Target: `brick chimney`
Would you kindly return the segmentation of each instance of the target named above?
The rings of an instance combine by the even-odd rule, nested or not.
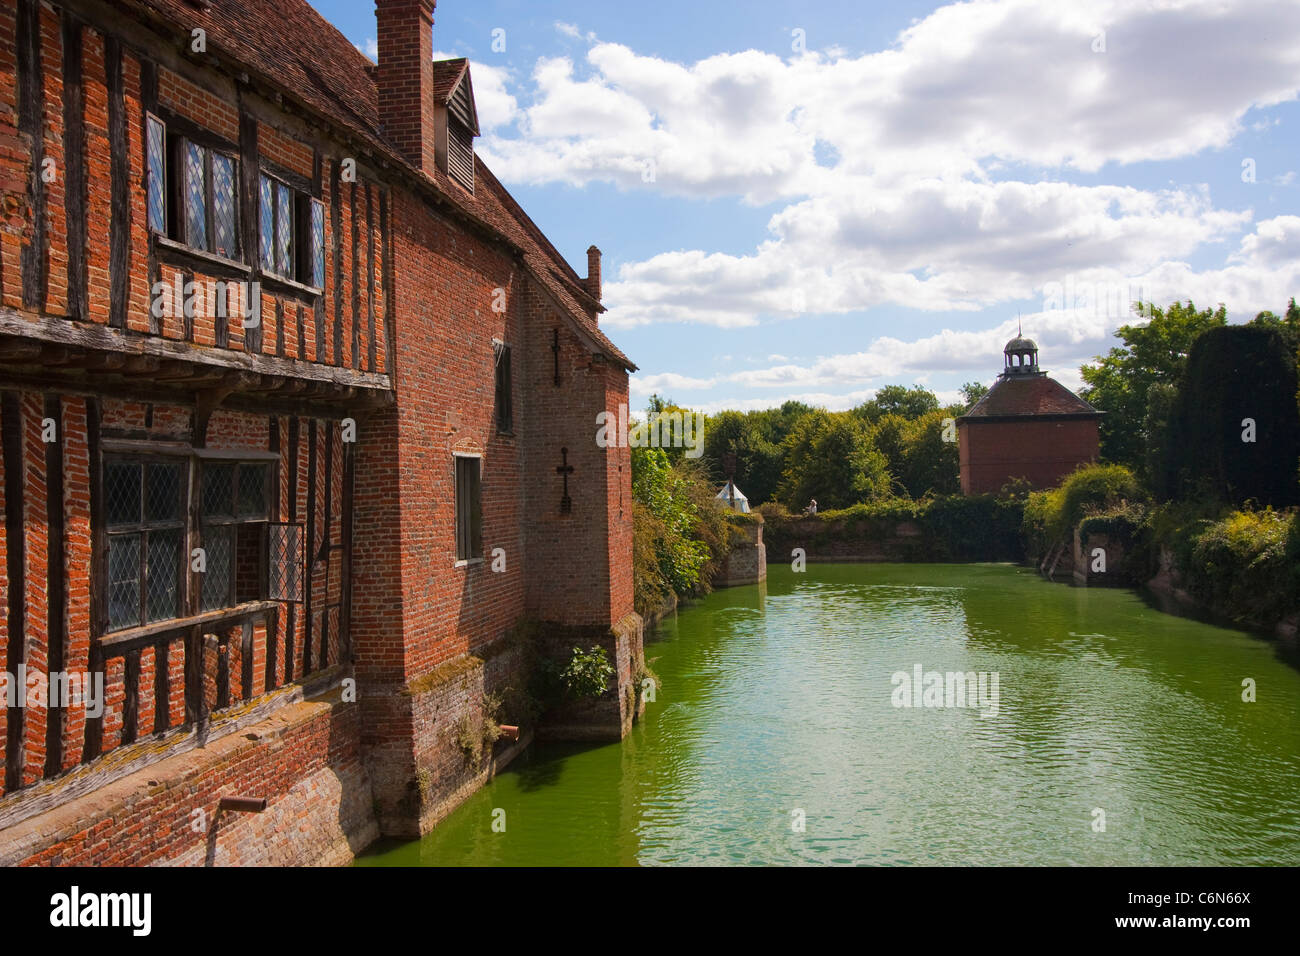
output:
[[[410,162],[432,177],[435,169],[435,103],[432,54],[433,49],[432,32],[433,16],[436,0],[375,0],[378,37],[378,105],[380,122],[387,135]]]
[[[584,285],[589,293],[598,303],[601,299],[601,251],[593,244],[587,249],[588,270]]]

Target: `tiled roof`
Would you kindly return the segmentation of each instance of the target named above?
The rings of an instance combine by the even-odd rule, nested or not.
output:
[[[472,195],[440,171],[431,177],[409,163],[387,137],[379,122],[375,65],[304,0],[211,0],[204,8],[186,0],[117,0],[121,6],[170,31],[189,35],[194,28],[204,28],[208,50],[226,57],[363,140],[392,163],[398,164],[437,193],[439,199],[463,216],[520,249],[528,268],[593,345],[632,372],[637,368],[605,335],[591,313],[602,309],[586,292],[582,280],[476,155],[476,191]],[[449,93],[466,60],[435,62],[435,93],[441,79]]]
[[[439,101],[445,103],[457,81],[464,72],[469,61],[465,58],[434,61],[434,92]]]
[[[988,418],[1043,415],[1099,417],[1102,413],[1049,376],[1038,374],[1023,375],[1004,375],[997,380],[989,391],[963,418]]]
[[[602,308],[587,293],[578,276],[481,160],[476,156],[476,190],[474,199],[479,202],[492,223],[523,250],[525,261],[530,270],[562,308],[577,320],[599,350],[620,363],[630,371],[636,371],[636,365],[608,339],[588,310]]]

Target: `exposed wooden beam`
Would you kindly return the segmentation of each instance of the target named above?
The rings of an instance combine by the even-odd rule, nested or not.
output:
[[[264,354],[252,354],[230,349],[218,349],[170,339],[21,311],[8,307],[0,307],[0,336],[11,336],[53,344],[167,359],[190,363],[262,374],[278,375],[329,384],[384,391],[391,390],[390,377],[385,374],[342,368]]]
[[[41,343],[11,339],[0,340],[0,361],[15,362],[22,362],[37,359],[40,355],[43,347]]]

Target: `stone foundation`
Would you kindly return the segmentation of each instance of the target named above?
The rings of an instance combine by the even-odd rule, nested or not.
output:
[[[741,537],[728,554],[718,574],[713,581],[714,587],[728,587],[755,584],[766,579],[767,566],[765,545],[763,539],[764,524],[761,515],[754,515],[755,520],[738,520],[731,523]]]
[[[574,647],[588,648],[594,644],[604,648],[614,664],[616,673],[604,695],[597,699],[570,702],[554,707],[546,714],[538,732],[541,738],[569,740],[621,740],[631,729],[633,722],[644,713],[644,701],[637,685],[637,676],[644,667],[644,625],[639,615],[631,613],[609,628],[545,627],[539,638],[538,652],[557,661],[567,661]]]

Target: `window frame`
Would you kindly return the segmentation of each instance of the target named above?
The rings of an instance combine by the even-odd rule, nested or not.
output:
[[[240,215],[240,156],[236,149],[211,142],[172,128],[160,116],[146,112],[146,138],[150,122],[157,122],[162,128],[164,137],[162,155],[163,177],[163,229],[159,230],[149,217],[147,207],[152,179],[146,154],[146,226],[152,234],[199,254],[241,265],[245,264]],[[213,172],[214,156],[220,156],[230,163],[231,249],[229,253],[217,251],[216,196]],[[204,236],[202,245],[196,244],[190,232],[186,152],[189,145],[202,152]]]
[[[269,568],[270,564],[268,526],[272,521],[271,492],[275,477],[271,461],[240,458],[207,459],[199,470],[198,480],[199,498],[195,511],[198,547],[203,547],[208,560],[208,566],[197,586],[198,608],[200,613],[229,609],[245,602],[238,600],[239,583],[238,564],[240,528],[257,524],[257,595],[246,600],[266,600],[269,593]],[[207,583],[210,579],[212,550],[208,547],[209,532],[217,529],[230,529],[230,567],[224,603],[214,607],[205,607]],[[231,513],[207,514],[205,480],[209,469],[231,467]],[[240,514],[240,469],[251,465],[264,471],[262,511],[256,516]]]
[[[513,435],[514,428],[512,349],[509,344],[494,338],[492,342],[494,355],[494,420],[497,432],[503,435]]]
[[[453,452],[454,515],[455,557],[454,566],[460,567],[483,562],[482,454],[477,453]],[[473,487],[462,489],[462,464],[474,463],[475,469]],[[468,503],[468,515],[462,511],[462,503]],[[471,496],[472,500],[464,502],[464,496]]]
[[[168,226],[170,204],[168,200],[169,184],[171,177],[171,159],[168,148],[169,134],[166,122],[153,112],[145,111],[145,139],[146,205],[146,227],[150,233],[170,238]],[[160,181],[155,185],[150,159],[152,154],[151,126],[156,124],[161,130],[161,143],[159,147]],[[160,194],[161,214],[161,224],[155,224],[150,207],[150,202],[155,187]]]
[[[91,513],[91,532],[96,544],[92,578],[103,596],[100,614],[92,626],[92,640],[121,640],[141,631],[150,632],[171,626],[182,627],[194,617],[230,611],[255,602],[302,603],[302,590],[308,581],[302,521],[280,521],[278,499],[280,455],[251,449],[214,450],[174,444],[105,438],[93,462],[100,490],[96,507]],[[237,602],[239,574],[237,531],[232,536],[230,575],[225,597],[219,606],[203,610],[204,575],[191,570],[193,549],[204,546],[204,528],[257,525],[257,595]],[[147,517],[147,472],[140,471],[140,522],[110,524],[107,481],[109,466],[122,463],[140,465],[180,465],[179,518],[150,521]],[[176,615],[150,620],[148,612],[148,530],[180,530],[181,538],[176,569],[178,577]],[[239,513],[239,467],[232,470],[232,515],[205,516],[202,497],[205,470],[222,465],[265,467],[263,511]],[[114,626],[111,617],[110,547],[113,538],[140,535],[136,586],[139,593],[137,615],[131,623]],[[270,567],[277,559],[296,562],[297,597],[273,597],[271,591]],[[298,553],[286,556],[270,553],[270,525],[295,525]]]
[[[134,465],[140,469],[139,494],[139,521],[114,525],[109,519],[107,501],[102,503],[99,521],[104,537],[103,553],[105,590],[104,634],[108,635],[182,617],[185,613],[187,596],[185,573],[189,565],[190,530],[188,526],[187,490],[191,475],[192,462],[184,456],[159,454],[105,451],[100,465],[102,474],[106,476],[109,468],[116,465]],[[180,534],[175,573],[177,615],[153,619],[149,613],[149,534],[153,532],[178,530]],[[134,622],[115,627],[112,620],[111,550],[114,538],[133,537],[139,538],[137,561],[137,615]],[[145,470],[152,465],[176,465],[180,467],[178,514],[174,519],[150,519],[147,514],[148,483]]]
[[[244,264],[240,219],[240,156],[236,148],[178,130],[158,113],[144,111],[146,229],[152,235],[200,254],[214,257],[231,263]],[[185,153],[187,143],[203,152],[204,194],[204,246],[195,245],[189,234]],[[231,235],[233,247],[230,254],[217,251],[214,182],[212,172],[214,154],[223,157],[231,163]],[[161,130],[160,165],[160,181],[156,186],[151,165],[151,128],[155,125]],[[161,203],[161,224],[155,222],[149,205],[156,189]]]
[[[319,294],[324,288],[328,254],[325,239],[326,210],[324,201],[275,169],[262,164],[258,170],[257,215],[258,246],[256,263],[260,271],[274,280],[291,283]],[[289,226],[286,270],[279,269],[277,239],[280,220],[279,192],[282,188],[288,193]],[[264,197],[263,180],[271,185],[270,213],[269,264],[263,249],[262,217]],[[319,218],[320,244],[319,262],[315,254],[314,234],[317,226]]]

